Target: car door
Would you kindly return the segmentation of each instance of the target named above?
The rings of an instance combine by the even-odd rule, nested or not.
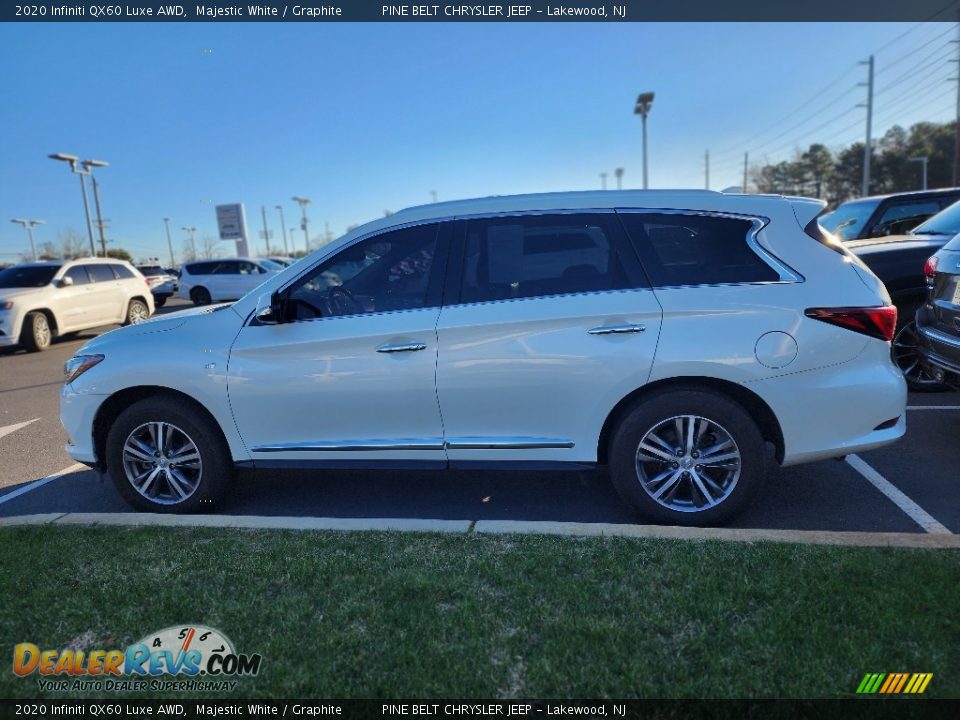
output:
[[[606,416],[621,398],[648,381],[661,323],[661,309],[613,212],[596,213],[547,214],[471,219],[462,223],[461,270],[445,300],[438,323],[437,391],[446,432],[446,446],[451,467],[484,462],[595,461],[599,434]]]
[[[382,461],[398,466],[444,466],[443,431],[435,390],[436,328],[447,245],[447,226],[425,224],[384,232],[361,240],[302,273],[280,292],[285,321],[275,324],[261,324],[254,318],[242,329],[231,349],[227,389],[238,429],[258,466],[327,466],[372,465]]]
[[[88,326],[118,322],[122,316],[124,308],[124,292],[119,282],[108,265],[104,263],[87,263],[86,267],[92,282],[91,290],[89,294],[91,307],[90,322],[83,323]]]
[[[55,288],[52,300],[60,331],[64,332],[77,327],[84,327],[96,322],[96,289],[93,284],[84,265],[74,265],[65,270],[55,284]],[[68,277],[71,284],[65,285],[58,281]]]

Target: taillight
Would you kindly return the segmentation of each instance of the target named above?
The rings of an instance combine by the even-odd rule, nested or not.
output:
[[[813,308],[805,310],[806,316],[864,334],[882,340],[891,341],[894,336],[897,318],[897,307],[892,306],[868,307]]]
[[[936,273],[938,265],[938,259],[936,255],[930,257],[925,261],[923,270],[927,286],[932,287],[934,284],[934,277]]]

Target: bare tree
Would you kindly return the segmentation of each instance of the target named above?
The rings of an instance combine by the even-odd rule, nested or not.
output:
[[[212,259],[218,257],[222,254],[222,248],[218,240],[210,236],[204,236],[201,240],[202,245],[199,251],[202,258],[207,259]]]
[[[68,260],[88,256],[89,252],[87,246],[87,241],[81,233],[71,226],[58,232],[58,240],[60,244],[60,248],[59,257]]]
[[[41,243],[37,247],[37,258],[40,260],[54,260],[60,258],[60,249],[56,244],[51,241],[46,241]],[[25,254],[24,257],[25,260],[32,260],[32,258]]]
[[[196,245],[192,238],[188,238],[183,241],[182,260],[185,262],[193,261],[198,259]]]

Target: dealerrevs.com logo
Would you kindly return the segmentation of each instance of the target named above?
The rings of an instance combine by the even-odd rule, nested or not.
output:
[[[239,682],[233,678],[258,675],[262,662],[261,654],[239,654],[230,640],[221,631],[199,625],[183,625],[170,627],[148,635],[125,649],[60,650],[44,649],[33,643],[21,643],[14,646],[13,672],[22,678],[36,674],[42,691],[141,691],[145,690],[214,691],[233,690]]]

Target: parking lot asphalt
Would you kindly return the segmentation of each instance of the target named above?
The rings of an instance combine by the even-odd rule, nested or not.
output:
[[[239,478],[217,511],[237,515],[302,516],[357,518],[425,518],[481,520],[544,520],[617,523],[644,522],[620,501],[603,472],[391,472],[325,471],[309,473],[255,473]],[[729,525],[744,528],[921,533],[942,525],[940,532],[960,533],[960,485],[956,469],[960,460],[960,392],[910,395],[907,437],[894,445],[863,454],[862,460],[931,519],[924,530],[916,512],[905,511],[903,497],[895,491],[885,493],[849,463],[831,460],[790,468],[771,466],[769,479],[752,505]],[[66,438],[57,416],[63,364],[96,330],[60,341],[44,354],[28,354],[18,350],[0,350],[0,517],[41,513],[93,512],[110,513],[130,512],[109,481],[86,469],[75,470],[41,485],[32,484],[75,464],[63,450]],[[174,299],[158,313],[167,313],[190,305]]]

